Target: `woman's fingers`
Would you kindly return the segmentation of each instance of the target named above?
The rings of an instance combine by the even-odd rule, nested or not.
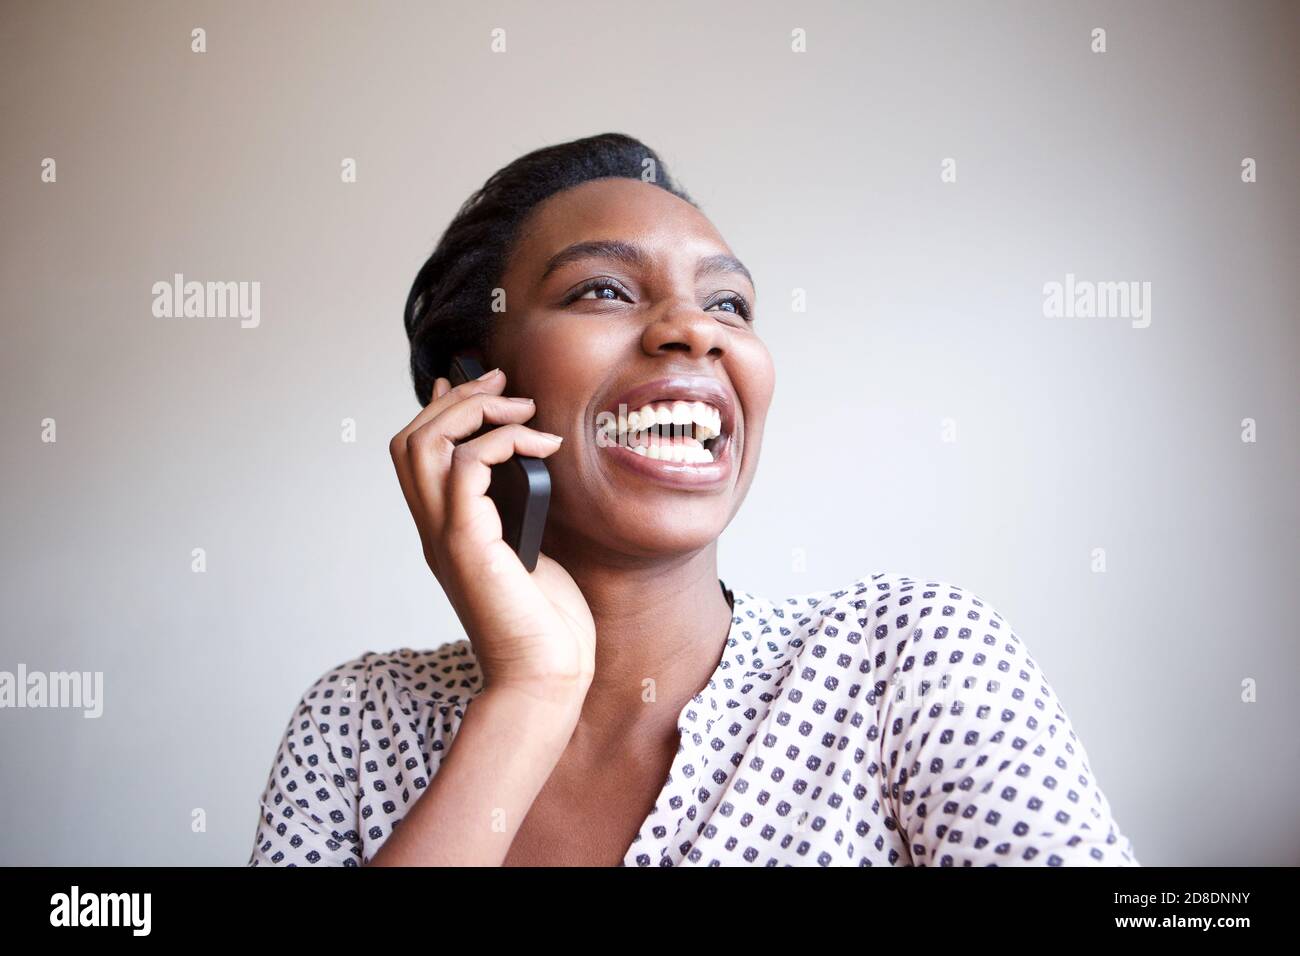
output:
[[[502,544],[500,516],[486,494],[491,482],[491,468],[517,454],[544,459],[560,447],[559,439],[522,424],[536,413],[531,400],[502,396],[506,377],[498,370],[497,375],[452,387],[444,377],[435,380],[432,400],[390,443],[390,450],[404,495],[419,530],[426,558],[440,581],[445,557],[453,545],[466,547],[479,558]],[[483,435],[473,436],[488,426]]]
[[[463,383],[453,388],[447,378],[436,379],[434,398],[390,441],[390,452],[396,448],[404,451],[406,441],[414,432],[434,418],[452,404],[476,394],[501,394],[505,385],[505,375],[498,370],[495,376],[482,381],[477,380]],[[440,395],[438,392],[438,383],[445,384]]]
[[[498,370],[497,375],[484,380],[467,382],[453,388],[448,380],[440,377],[435,381],[435,397],[399,432],[390,441],[390,452],[403,494],[418,525],[421,520],[419,499],[416,493],[410,460],[409,439],[413,433],[431,421],[457,401],[476,394],[500,394],[505,384],[505,375]]]
[[[447,482],[454,454],[462,447],[474,444],[500,430],[495,428],[482,438],[466,441],[486,424],[506,426],[525,421],[535,413],[535,406],[529,401],[492,394],[478,393],[449,405],[438,415],[415,430],[406,441],[409,478],[423,516],[435,534],[442,534],[446,514]],[[511,453],[507,453],[499,461],[508,459]]]
[[[471,544],[476,529],[482,530],[479,523],[486,516],[482,505],[496,509],[486,496],[491,480],[491,466],[507,461],[516,454],[540,458],[548,457],[561,447],[560,437],[519,424],[506,424],[455,447],[449,461],[446,485],[446,499],[441,505],[446,509],[443,519],[444,533],[452,540],[463,540]],[[493,529],[495,537],[500,537],[499,520],[497,515],[497,526]]]

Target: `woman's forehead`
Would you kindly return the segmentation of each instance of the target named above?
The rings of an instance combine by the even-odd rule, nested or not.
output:
[[[709,252],[730,251],[711,222],[695,207],[660,187],[629,178],[593,180],[563,191],[549,198],[535,209],[521,231],[515,256],[540,269],[573,244],[618,240],[633,243],[644,249],[675,251],[685,243]]]

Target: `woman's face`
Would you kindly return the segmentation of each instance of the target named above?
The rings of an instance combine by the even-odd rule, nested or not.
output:
[[[505,394],[534,397],[538,411],[528,425],[565,436],[560,450],[546,459],[553,486],[543,550],[563,553],[579,546],[608,560],[617,555],[644,557],[697,550],[716,540],[741,505],[757,467],[764,422],[774,389],[774,365],[752,322],[757,303],[753,283],[709,220],[696,208],[661,188],[628,178],[594,180],[552,196],[533,211],[521,230],[502,281],[506,301],[485,367],[501,366],[508,377]],[[721,455],[711,464],[691,440],[689,450],[641,456],[599,428],[648,405],[671,409],[680,400],[692,411],[691,435],[708,437],[710,422],[721,422],[723,435],[706,443]],[[601,241],[619,248],[574,247]]]

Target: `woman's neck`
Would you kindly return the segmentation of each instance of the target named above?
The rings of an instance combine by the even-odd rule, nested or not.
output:
[[[697,554],[668,562],[616,567],[605,564],[561,561],[586,597],[596,626],[595,672],[570,746],[597,765],[630,755],[628,750],[661,748],[668,735],[675,734],[676,717],[687,701],[703,688],[721,660],[731,625],[732,610],[718,581],[715,543]]]

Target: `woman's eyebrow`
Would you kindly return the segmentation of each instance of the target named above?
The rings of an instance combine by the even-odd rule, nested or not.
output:
[[[696,278],[702,278],[708,275],[738,273],[744,275],[752,287],[756,288],[756,284],[747,268],[736,257],[725,254],[715,254],[701,259],[697,265]]]
[[[542,281],[553,272],[570,263],[590,258],[603,258],[615,260],[633,268],[644,267],[649,259],[638,245],[621,240],[591,240],[571,244],[550,258],[539,280]],[[740,273],[754,286],[754,281],[748,269],[736,257],[725,254],[714,254],[700,259],[697,265],[696,278],[723,273]]]

